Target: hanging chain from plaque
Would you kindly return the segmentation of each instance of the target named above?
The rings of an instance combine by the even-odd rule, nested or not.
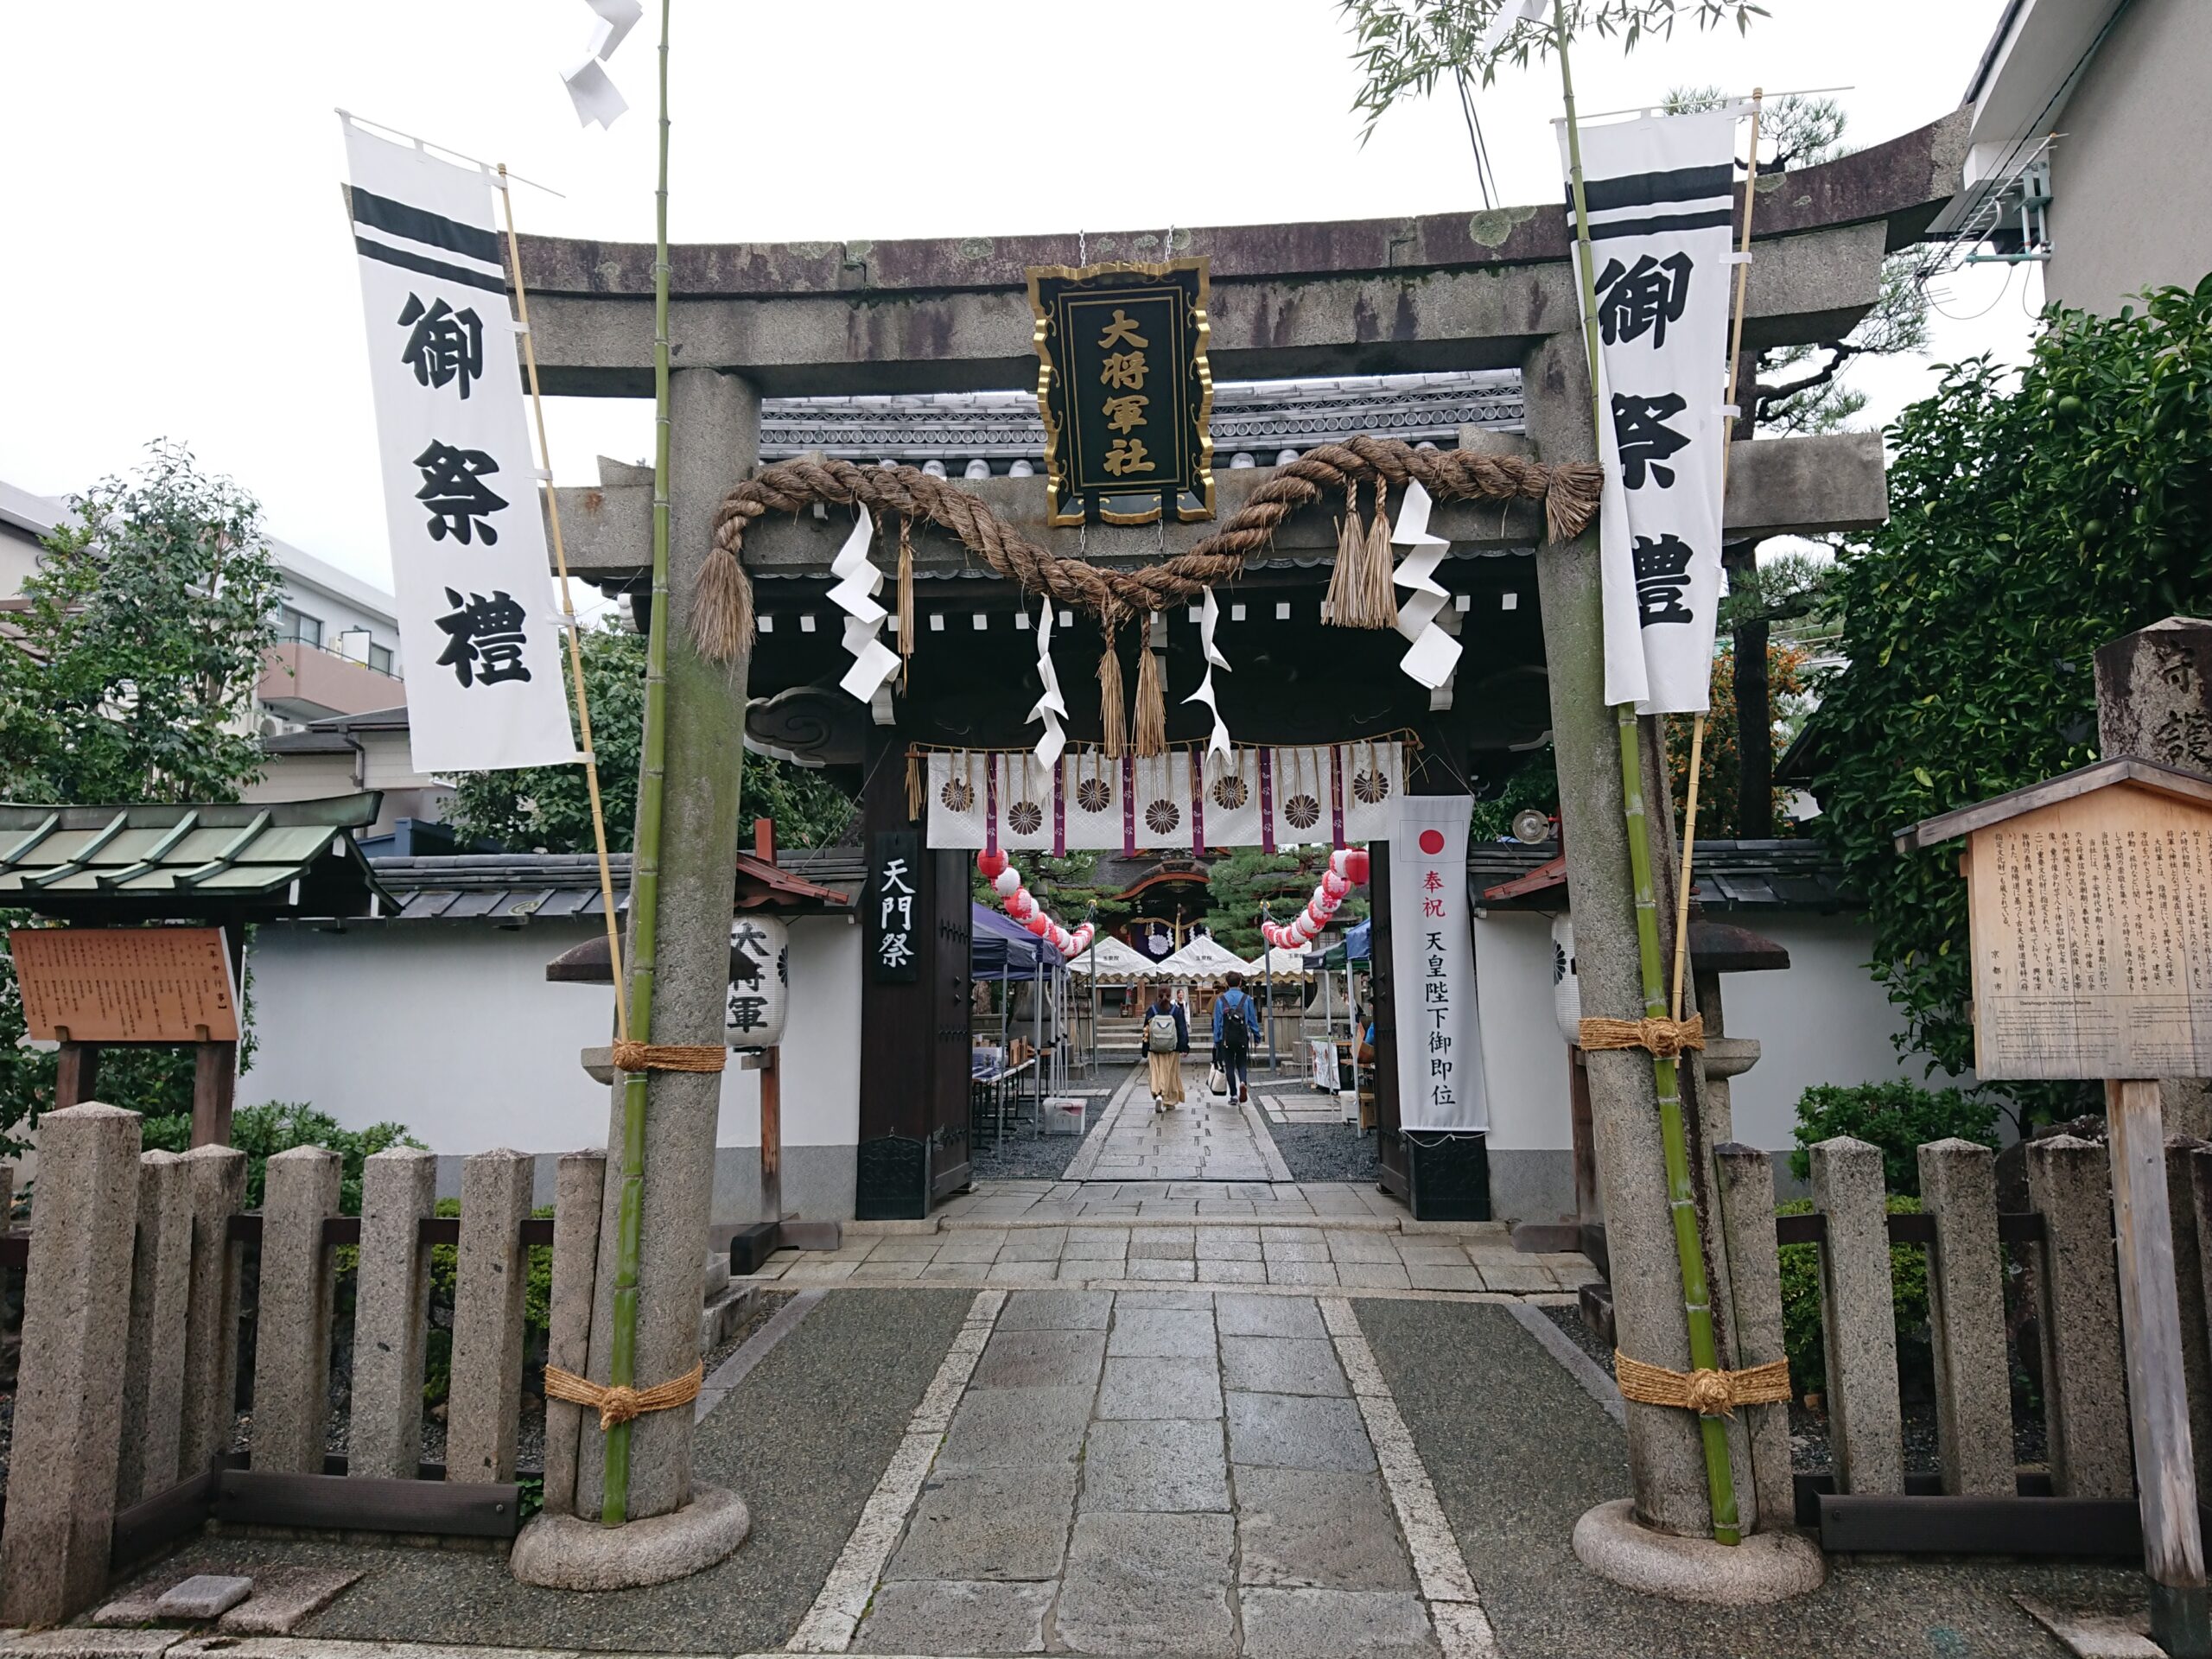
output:
[[[1208,364],[1209,262],[1203,257],[1158,263],[1029,268],[1027,278],[1039,365],[1039,400],[1046,431],[1049,520],[1054,525],[1078,525],[1091,518],[1113,524],[1148,524],[1169,512],[1184,523],[1215,516],[1210,423],[1213,387]]]

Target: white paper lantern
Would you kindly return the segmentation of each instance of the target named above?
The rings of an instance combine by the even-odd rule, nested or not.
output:
[[[1572,1046],[1580,1041],[1580,1005],[1578,978],[1575,973],[1573,930],[1570,918],[1561,915],[1552,922],[1554,1001],[1555,1020],[1563,1040]]]
[[[789,1002],[789,953],[787,925],[771,916],[747,914],[734,918],[731,927],[731,976],[725,1004],[726,1044],[733,1049],[763,1049],[779,1045],[785,1029]]]
[[[1022,878],[1018,869],[1010,865],[994,879],[994,887],[1001,898],[1009,898],[1022,887]]]
[[[1341,876],[1345,874],[1350,856],[1350,849],[1338,849],[1332,852],[1329,863],[1329,874]]]
[[[1340,899],[1350,892],[1351,885],[1348,878],[1340,873],[1332,869],[1324,877],[1320,890],[1331,899]]]

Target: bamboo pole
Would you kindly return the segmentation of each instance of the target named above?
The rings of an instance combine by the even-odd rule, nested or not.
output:
[[[650,1043],[657,938],[657,906],[666,746],[666,681],[668,652],[671,435],[668,223],[668,60],[671,0],[663,0],[658,68],[659,116],[654,281],[655,474],[652,502],[652,575],[639,800],[632,887],[633,939],[631,1007],[632,1041]],[[611,1386],[634,1387],[648,1072],[625,1072],[622,1141],[609,1379]],[[622,1421],[605,1433],[601,1524],[619,1527],[627,1519],[632,1424]]]
[[[629,1039],[626,988],[624,982],[616,905],[613,892],[609,854],[581,649],[543,413],[539,372],[535,356],[506,165],[498,163],[507,244],[540,461],[544,473],[544,486],[552,546],[560,587],[572,681],[580,730],[615,997],[617,1038]]]
[[[1670,1017],[1679,1021],[1681,1017],[1687,957],[1687,930],[1703,741],[1707,715],[1700,710],[1694,719],[1678,891]],[[1729,364],[1728,401],[1732,411],[1737,404],[1758,161],[1757,148],[1760,134],[1763,88],[1755,88],[1751,97],[1751,130],[1740,258],[1736,268]],[[1720,467],[1720,484],[1725,522],[1725,498],[1736,413],[1725,415]]]
[[[1676,1062],[1655,1054],[1653,1064],[1670,1213],[1681,1273],[1691,1362],[1694,1369],[1719,1369],[1702,1241],[1698,1231]],[[1646,1017],[1663,1017],[1666,1009],[1637,719],[1632,703],[1617,706],[1625,823],[1634,890],[1640,969]],[[1553,0],[1554,41],[1560,64],[1586,345],[1588,353],[1594,438],[1601,451],[1604,423],[1594,268],[1562,0]],[[1727,1545],[1740,1542],[1740,1525],[1725,1425],[1720,1419],[1700,1414],[1699,1418],[1714,1539]]]

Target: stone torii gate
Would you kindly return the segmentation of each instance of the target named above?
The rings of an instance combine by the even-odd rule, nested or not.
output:
[[[761,397],[1033,389],[1037,377],[1025,269],[1070,261],[1074,237],[671,248],[672,467],[667,757],[654,1037],[664,1043],[720,1043],[748,670],[812,708],[753,708],[755,734],[832,758],[868,766],[905,741],[857,703],[803,691],[795,643],[779,630],[731,671],[693,654],[685,615],[722,497],[758,467]],[[1555,204],[1465,214],[1218,229],[1089,237],[1092,259],[1210,258],[1212,374],[1220,381],[1502,367],[1522,372],[1528,445],[1548,463],[1594,458],[1568,216]],[[1753,350],[1839,338],[1877,302],[1883,255],[1913,240],[1956,188],[1966,127],[1957,115],[1887,143],[1761,183],[1744,345]],[[1603,701],[1599,561],[1595,532],[1541,550],[1535,572],[1585,1015],[1634,1019],[1642,1008],[1615,718]],[[1688,1349],[1649,1057],[1625,1050],[1588,1056],[1588,1076],[1621,1347],[1653,1363],[1686,1367]],[[677,1376],[696,1361],[698,1243],[707,1226],[719,1078],[658,1071],[651,1074],[636,1369],[639,1378]],[[525,236],[520,248],[546,393],[642,397],[652,394],[652,247]],[[1748,443],[1735,453],[1724,516],[1732,537],[1869,526],[1886,515],[1879,436],[1869,433]],[[1696,1420],[1684,1411],[1630,1403],[1627,1426],[1636,1519],[1652,1535],[1708,1540],[1710,1516]],[[914,1055],[886,1060],[881,1037],[893,1030],[925,1041],[950,969],[922,982],[900,1013],[871,987],[864,1008],[863,1139],[929,1131],[941,1094],[967,1076],[917,1078]],[[650,474],[605,467],[600,487],[560,491],[572,573],[635,593],[650,579]],[[747,568],[817,595],[847,523],[817,511],[759,522],[744,543]],[[692,1416],[669,1410],[633,1425],[631,1516],[669,1516],[689,1502]],[[1746,1532],[1789,1524],[1787,1433],[1751,1434],[1740,1414],[1732,1429]],[[1697,1072],[1687,1108],[1725,1358],[1736,1323],[1712,1187],[1712,1146],[1729,1139]],[[1534,507],[1440,504],[1430,527],[1463,548],[1524,550],[1542,537]],[[1214,525],[1090,527],[1083,551],[1095,562],[1135,567],[1183,549]],[[1047,542],[1045,478],[981,479],[967,486],[1032,540]],[[965,946],[965,859],[934,858],[942,938]],[[864,797],[868,824],[906,823],[902,766],[876,766]],[[1293,518],[1275,539],[1293,557],[1334,545],[1322,511]],[[961,549],[917,530],[916,571],[959,569]],[[1262,468],[1217,474],[1223,519],[1270,473]],[[606,1378],[611,1287],[600,1285],[589,1374]],[[580,1460],[579,1513],[597,1511],[601,1461],[589,1446]],[[1654,870],[1672,872],[1673,814],[1652,812]],[[963,584],[959,604],[1019,597],[996,580]],[[1645,721],[1646,777],[1666,778],[1655,727]],[[613,1259],[615,1183],[609,1182],[601,1260]],[[928,1181],[953,1179],[958,1166],[925,1166]]]

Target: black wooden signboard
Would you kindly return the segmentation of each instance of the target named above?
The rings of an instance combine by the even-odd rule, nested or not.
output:
[[[1147,524],[1168,509],[1184,522],[1211,518],[1214,506],[1210,426],[1212,387],[1207,362],[1209,262],[1195,257],[1162,264],[1031,268],[1027,274],[1040,366],[1038,396],[1046,428],[1050,522],[1059,526],[1083,523],[1094,507],[1103,523]]]
[[[910,982],[917,980],[919,934],[927,924],[918,899],[919,888],[920,836],[917,830],[905,830],[875,832],[866,896],[866,943],[873,979],[879,982]]]

